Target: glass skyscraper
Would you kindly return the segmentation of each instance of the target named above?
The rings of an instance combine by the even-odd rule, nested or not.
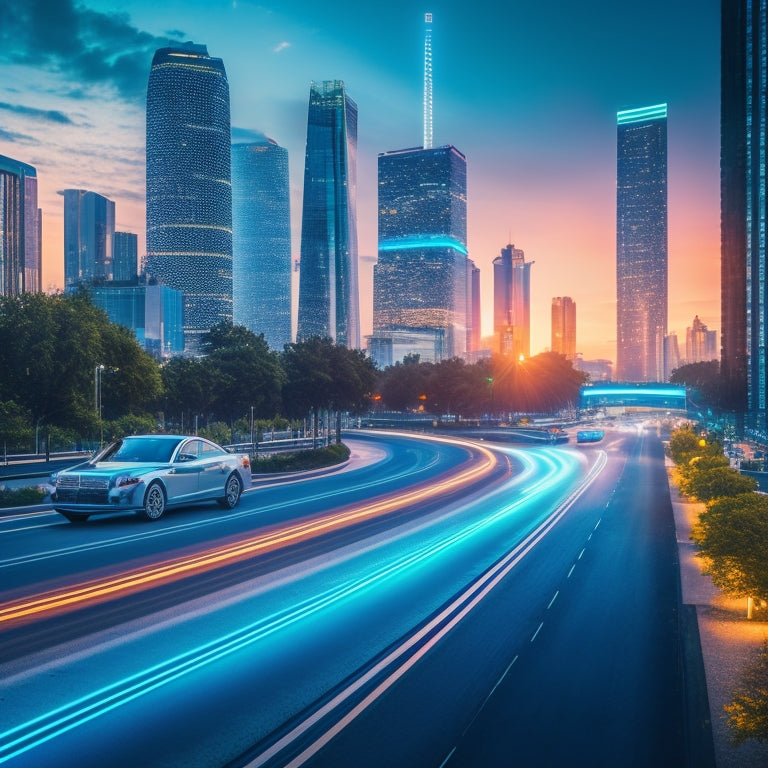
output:
[[[230,169],[230,110],[228,81],[222,60],[208,55],[206,46],[188,43],[180,46],[158,49],[154,56],[148,82],[146,120],[146,173],[147,273],[163,284],[181,291],[184,298],[184,329],[187,352],[198,352],[201,336],[221,320],[232,320],[232,205]]]
[[[138,273],[138,236],[133,233],[115,231],[113,239],[112,279],[119,282],[136,281]]]
[[[373,332],[408,330],[417,331],[432,330],[443,336],[444,357],[464,356],[467,350],[468,317],[472,304],[466,241],[466,157],[453,146],[448,145],[428,149],[416,148],[380,153],[378,160],[378,261],[374,268]]]
[[[564,296],[552,298],[551,315],[551,351],[563,354],[567,359],[572,361],[576,359],[576,305],[571,297]]]
[[[298,319],[297,337],[301,340],[316,336],[327,337],[350,348],[360,348],[356,190],[357,164],[357,105],[348,97],[342,81],[325,81],[319,85],[312,82],[309,100],[303,199]]]
[[[530,357],[530,272],[533,261],[526,262],[524,251],[516,248],[513,244],[508,244],[493,261],[494,293],[494,331],[496,352],[505,355],[509,355],[517,359]]]
[[[81,283],[102,282],[112,279],[113,239],[115,228],[115,203],[102,195],[91,191],[75,189],[67,189],[62,192],[64,199],[64,266],[65,288],[71,288]]]
[[[291,247],[288,151],[269,138],[262,142],[235,144],[232,149],[233,273],[233,311],[235,324],[244,326],[256,334],[262,333],[270,348],[279,351],[292,340],[291,327]]]
[[[667,334],[668,275],[667,270],[668,247],[667,226],[667,104],[661,104],[648,107],[617,112],[617,344],[616,377],[618,381],[635,382],[660,382],[664,380],[664,339]]]
[[[766,313],[766,296],[768,289],[768,268],[766,249],[767,188],[765,172],[768,138],[766,107],[768,41],[767,37],[768,17],[766,0],[722,0],[721,35],[721,370],[723,406],[738,415],[737,432],[743,432],[742,416],[747,415],[746,425],[765,433],[768,429],[768,331]]]
[[[41,265],[41,214],[38,208],[36,168],[8,157],[0,155],[0,295],[12,296],[25,292],[40,292],[42,288]]]

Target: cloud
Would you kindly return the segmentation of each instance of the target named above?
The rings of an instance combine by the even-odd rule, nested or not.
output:
[[[62,112],[57,110],[46,110],[20,105],[16,105],[0,102],[0,109],[13,112],[24,116],[61,124],[73,125],[73,121],[68,116]]]
[[[165,38],[159,38],[132,25],[127,14],[93,11],[70,0],[1,0],[0,5],[0,61],[44,68],[75,81],[76,86],[109,85],[126,101],[138,101],[144,98],[152,56],[156,49],[176,42]]]
[[[32,137],[28,135],[13,132],[4,130],[5,129],[0,128],[0,140],[12,142],[24,142],[31,141]]]
[[[288,41],[284,41],[280,43],[273,49],[273,53],[278,53],[290,47],[291,47],[291,43],[287,42]]]

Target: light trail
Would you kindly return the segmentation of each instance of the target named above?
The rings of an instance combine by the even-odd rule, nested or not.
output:
[[[497,457],[489,449],[460,441],[451,441],[434,438],[435,441],[468,446],[480,454],[480,460],[452,477],[373,502],[326,515],[320,518],[288,526],[203,552],[185,556],[170,561],[117,576],[100,579],[72,588],[50,592],[36,597],[0,604],[0,625],[66,609],[75,608],[178,580],[185,577],[225,566],[341,529],[452,492],[476,482],[491,473],[498,463]]]
[[[572,454],[536,456],[547,468],[546,473],[515,499],[486,516],[434,541],[400,555],[370,571],[366,571],[333,587],[314,594],[290,606],[263,617],[254,622],[96,690],[0,733],[0,764],[5,762],[73,729],[214,662],[243,650],[279,631],[284,630],[340,603],[436,559],[441,554],[461,544],[478,532],[502,520],[528,503],[537,495],[551,489],[563,480],[563,474],[569,464],[572,469],[578,461]],[[543,534],[540,529],[553,526],[552,517],[562,517],[571,502],[560,505],[541,527],[515,550],[515,563],[521,558],[520,548],[527,552]],[[522,453],[528,476],[536,466],[528,455]],[[459,478],[441,482],[439,486],[453,487]],[[474,594],[478,588],[476,584],[468,594]],[[377,509],[383,503],[369,506]],[[499,566],[491,570],[498,574]],[[466,594],[459,602],[467,600]]]

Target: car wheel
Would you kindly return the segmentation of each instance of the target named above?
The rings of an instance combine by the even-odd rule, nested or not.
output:
[[[140,514],[143,519],[151,521],[158,520],[164,513],[166,505],[166,497],[165,492],[160,482],[154,481],[148,487],[144,497],[143,507]]]
[[[224,488],[224,498],[219,500],[219,504],[227,509],[232,509],[237,506],[242,492],[242,483],[237,474],[233,473],[228,478]]]
[[[59,512],[71,523],[76,524],[85,523],[90,515],[85,514],[81,514],[66,512]]]

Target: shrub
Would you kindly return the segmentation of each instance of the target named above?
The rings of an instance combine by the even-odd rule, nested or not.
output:
[[[252,464],[252,473],[257,474],[264,474],[288,472],[309,470],[338,464],[348,460],[350,453],[349,448],[342,443],[328,446],[323,448],[303,450],[293,453],[278,454],[265,458],[257,458]]]
[[[7,489],[0,486],[0,508],[16,507],[40,504],[47,495],[46,492],[35,486],[12,489]]]

